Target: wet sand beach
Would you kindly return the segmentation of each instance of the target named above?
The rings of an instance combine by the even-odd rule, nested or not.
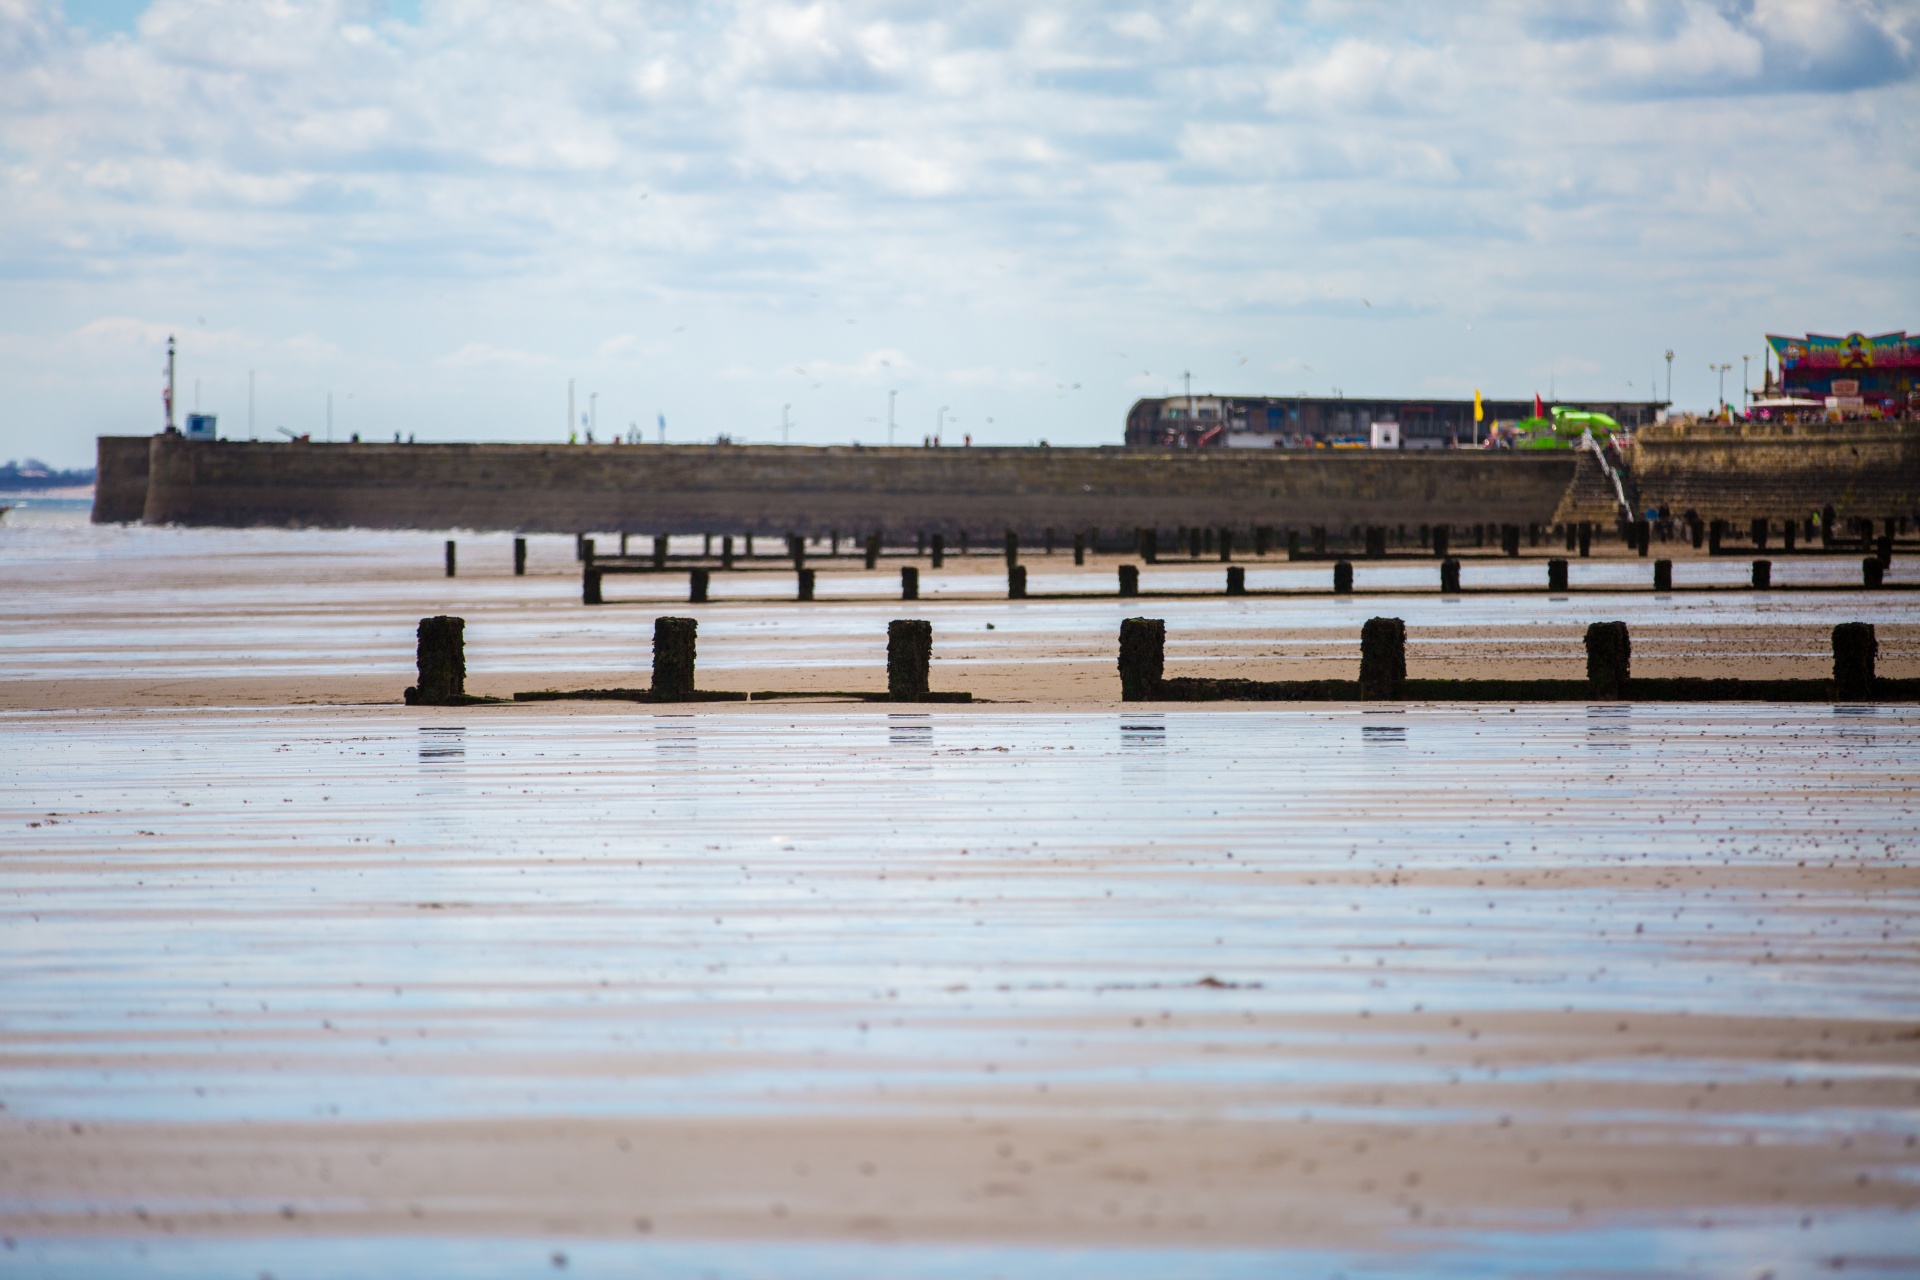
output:
[[[1834,621],[1875,621],[1885,675],[1920,675],[1920,611],[1894,594],[1004,601],[997,558],[934,573],[918,606],[884,598],[896,574],[821,573],[821,592],[873,597],[804,607],[716,574],[716,604],[686,606],[682,580],[610,579],[609,606],[582,608],[569,541],[536,539],[531,577],[513,579],[504,537],[461,538],[461,578],[445,580],[429,535],[108,529],[52,521],[7,528],[0,702],[0,1235],[23,1274],[353,1275],[374,1273],[743,1275],[1814,1274],[1918,1271],[1920,710],[1910,706],[1657,705],[1170,707],[1118,703],[1112,637],[1121,616],[1166,617],[1171,670],[1280,677],[1352,674],[1366,616],[1406,617],[1412,675],[1580,675],[1586,622],[1628,619],[1636,674],[1826,674]],[[702,684],[719,689],[880,687],[887,618],[933,619],[935,688],[970,688],[989,705],[901,709],[843,704],[396,706],[421,615],[466,616],[471,691],[644,681],[654,615],[698,616]],[[1249,562],[1249,585],[1319,582],[1327,567]],[[1639,582],[1644,561],[1575,562],[1573,582]],[[1741,581],[1746,563],[1676,558],[1676,579]],[[1781,576],[1857,573],[1857,563],[1799,560]],[[1155,575],[1213,584],[1219,565],[1168,564]],[[1029,555],[1034,590],[1076,579]]]

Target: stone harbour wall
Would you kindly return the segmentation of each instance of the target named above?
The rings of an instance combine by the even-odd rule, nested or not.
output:
[[[1692,508],[1704,519],[1724,519],[1743,524],[1756,517],[1801,519],[1831,503],[1840,518],[1910,516],[1920,513],[1920,422],[1781,424],[1731,424],[1676,422],[1647,427],[1637,433],[1628,461],[1644,507],[1666,507],[1676,516]]]
[[[188,441],[178,436],[149,437],[142,520],[153,524],[741,534],[926,533],[1039,536],[1045,530],[1279,526],[1548,523],[1574,475],[1572,455],[1428,451],[1174,451],[1113,448],[897,448],[668,445],[419,444]],[[133,440],[101,441],[101,492],[133,489]],[[96,520],[131,508],[119,499],[96,509]]]

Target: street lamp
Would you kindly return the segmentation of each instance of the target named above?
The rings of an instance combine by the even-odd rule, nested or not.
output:
[[[1672,393],[1671,380],[1672,368],[1675,352],[1671,349],[1667,349],[1664,354],[1667,367],[1666,392],[1666,401],[1670,407],[1672,404]]]
[[[1750,363],[1751,355],[1742,355],[1743,380],[1743,405],[1751,400],[1750,381]]]
[[[1724,409],[1726,404],[1724,396],[1724,380],[1726,372],[1730,370],[1731,366],[1730,361],[1717,364],[1709,364],[1710,371],[1716,371],[1719,376],[1719,395],[1716,409],[1717,413]]]
[[[789,432],[790,428],[789,417],[790,404],[783,404],[782,433],[782,442],[783,446],[789,444]]]
[[[940,443],[941,435],[943,431],[944,421],[944,415],[950,407],[943,405],[938,408],[936,427],[936,431],[934,439],[937,446]]]

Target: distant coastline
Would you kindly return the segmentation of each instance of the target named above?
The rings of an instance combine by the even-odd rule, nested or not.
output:
[[[90,491],[96,476],[95,468],[58,470],[30,457],[22,462],[10,461],[0,467],[0,496],[35,494],[44,494],[51,490],[70,490],[74,492],[58,496],[81,496],[78,490]]]

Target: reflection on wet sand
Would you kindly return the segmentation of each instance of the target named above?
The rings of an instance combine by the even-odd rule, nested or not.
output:
[[[51,1275],[137,1270],[132,1241],[190,1270],[346,1275],[357,1262],[489,1269],[460,1239],[503,1237],[500,1255],[672,1274],[786,1272],[803,1257],[848,1274],[1159,1274],[1146,1258],[1210,1276],[1321,1266],[1421,1275],[1454,1259],[1492,1273],[1551,1271],[1584,1249],[1655,1266],[1756,1267],[1865,1253],[1910,1269],[1919,1086],[1912,776],[1920,719],[1910,707],[1564,707],[1249,712],[658,714],[631,709],[518,709],[510,720],[397,709],[8,715],[7,859],[0,863],[0,952],[8,976],[0,1035],[0,1226]]]

